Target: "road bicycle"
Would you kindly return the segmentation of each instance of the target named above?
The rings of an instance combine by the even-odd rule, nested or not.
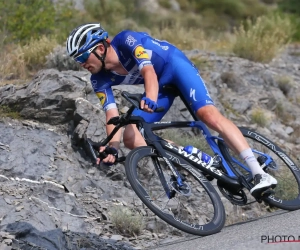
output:
[[[142,94],[131,94],[125,91],[121,93],[124,98],[132,104],[127,113],[109,120],[108,124],[116,125],[113,132],[102,141],[96,144],[88,140],[88,146],[94,159],[98,157],[105,158],[105,154],[97,152],[100,145],[106,146],[119,129],[129,124],[136,124],[144,136],[147,146],[139,147],[130,151],[125,160],[125,168],[127,178],[132,188],[140,199],[150,210],[164,221],[178,229],[191,234],[203,236],[210,235],[218,232],[224,227],[226,218],[224,206],[217,190],[233,204],[241,206],[249,204],[247,194],[253,186],[253,177],[249,168],[229,149],[221,136],[213,136],[203,122],[199,121],[181,95],[173,86],[171,92],[177,92],[195,121],[170,121],[147,123],[140,117],[131,115],[134,109],[138,109]],[[278,183],[273,191],[268,190],[260,196],[255,198],[258,203],[263,201],[270,206],[286,210],[295,210],[300,208],[300,170],[291,158],[279,147],[273,142],[262,135],[245,127],[238,128],[247,140],[262,168],[277,179]],[[195,128],[199,129],[213,153],[213,164],[206,164],[195,156],[186,152],[179,146],[157,135],[154,131],[162,130],[170,128]],[[123,156],[119,161],[124,160]]]

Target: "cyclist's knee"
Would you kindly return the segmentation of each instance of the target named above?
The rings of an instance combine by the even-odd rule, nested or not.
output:
[[[134,133],[131,128],[130,130],[128,126],[127,126],[124,131],[123,137],[123,141],[125,146],[126,147],[130,149],[134,148],[133,147],[134,142],[133,137],[134,137]]]
[[[197,113],[196,113],[198,118],[202,121],[209,127],[215,130],[219,130],[219,128],[226,118],[222,115],[216,107],[212,105],[208,105],[198,109]]]

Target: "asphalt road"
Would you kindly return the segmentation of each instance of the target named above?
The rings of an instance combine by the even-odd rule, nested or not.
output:
[[[300,210],[289,212],[281,210],[267,217],[262,217],[256,220],[247,222],[242,224],[237,224],[226,227],[220,232],[216,234],[204,237],[199,237],[193,236],[189,237],[184,240],[168,243],[152,249],[163,250],[195,250],[199,249],[220,250],[262,250],[274,250],[272,249],[281,250],[281,249],[288,250],[300,250]],[[287,242],[281,242],[283,241],[289,241]]]

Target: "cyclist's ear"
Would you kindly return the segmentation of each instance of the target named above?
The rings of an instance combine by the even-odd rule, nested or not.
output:
[[[97,50],[102,54],[104,54],[106,49],[103,43],[99,43],[99,44],[96,49]]]

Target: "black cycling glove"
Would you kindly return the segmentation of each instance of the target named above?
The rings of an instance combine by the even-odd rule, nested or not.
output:
[[[104,151],[106,154],[110,154],[114,156],[115,157],[115,161],[117,161],[118,157],[118,150],[116,148],[107,146]]]

